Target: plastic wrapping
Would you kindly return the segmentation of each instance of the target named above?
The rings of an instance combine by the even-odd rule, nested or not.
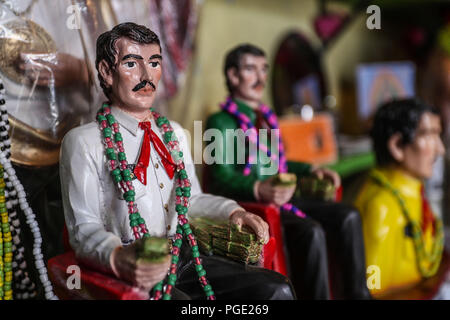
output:
[[[50,6],[48,1],[38,0],[12,0],[0,3],[0,76],[4,82],[6,93],[6,106],[10,117],[12,146],[12,161],[18,164],[30,166],[47,166],[58,162],[60,142],[67,131],[82,122],[89,114],[91,97],[88,83],[82,78],[86,68],[80,28],[74,28],[68,24],[72,2],[68,0],[53,2]]]

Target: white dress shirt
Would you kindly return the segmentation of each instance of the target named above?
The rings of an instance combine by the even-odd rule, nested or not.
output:
[[[69,234],[70,243],[78,258],[105,271],[111,271],[109,258],[112,251],[118,246],[131,243],[134,239],[129,222],[127,205],[113,180],[107,164],[101,131],[97,122],[92,122],[73,129],[64,137],[60,158],[60,173],[65,220]],[[136,192],[135,201],[141,216],[145,221],[151,236],[167,237],[176,233],[177,215],[175,208],[175,183],[168,176],[152,143],[147,173],[147,186],[135,179],[132,182]],[[218,219],[228,219],[230,214],[240,207],[235,201],[222,197],[203,193],[197,177],[185,133],[178,123],[171,121],[172,126],[179,141],[184,158],[187,173],[192,185],[188,217],[206,216]],[[144,132],[139,126],[139,121],[116,107],[112,107],[112,113],[119,124],[128,163],[133,164],[137,162]],[[163,142],[163,140],[154,120],[151,119],[152,129]]]

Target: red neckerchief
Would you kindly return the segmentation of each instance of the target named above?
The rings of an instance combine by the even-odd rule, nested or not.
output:
[[[175,167],[175,163],[172,158],[170,154],[162,141],[158,137],[151,129],[151,122],[140,122],[139,126],[144,132],[144,137],[138,161],[134,170],[134,174],[139,181],[146,186],[146,178],[147,168],[149,164],[150,152],[151,148],[149,143],[152,142],[155,149],[161,158],[162,163],[170,179],[172,179],[174,175]]]
[[[422,231],[425,232],[429,225],[431,225],[433,229],[433,235],[435,231],[434,228],[434,218],[433,213],[425,194],[423,184],[421,187],[422,211]]]

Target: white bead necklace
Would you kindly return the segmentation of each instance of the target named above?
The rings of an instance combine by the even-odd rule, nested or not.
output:
[[[16,297],[25,299],[35,296],[35,285],[31,281],[26,271],[26,263],[23,256],[24,250],[20,243],[20,224],[15,208],[18,204],[26,216],[26,222],[31,229],[34,241],[33,249],[33,253],[35,260],[35,266],[38,271],[40,280],[43,285],[45,292],[45,298],[49,300],[56,300],[58,299],[53,292],[53,288],[48,276],[47,269],[43,260],[43,255],[41,250],[42,238],[39,227],[34,214],[26,199],[26,194],[23,187],[18,178],[10,160],[10,151],[11,141],[8,136],[8,131],[9,127],[7,110],[4,101],[4,89],[0,79],[0,100],[4,103],[0,103],[0,108],[1,116],[0,127],[4,127],[6,130],[0,131],[0,163],[3,167],[6,187],[5,190],[5,198],[10,199],[7,202],[8,215],[11,221],[10,227],[16,232],[13,239],[16,250],[13,266],[19,267],[13,272],[21,279],[18,288],[27,291]],[[6,195],[7,188],[9,190]]]
[[[13,294],[15,299],[25,299],[34,298],[36,295],[36,286],[31,280],[28,273],[26,261],[24,255],[25,250],[20,240],[20,221],[17,215],[17,206],[18,204],[17,193],[14,189],[12,184],[9,180],[8,174],[5,171],[4,175],[5,187],[5,200],[8,214],[10,229],[13,241],[12,247],[13,255],[12,268],[14,281],[13,282],[14,287]],[[2,135],[0,138],[0,150],[6,152],[6,158],[10,159],[10,153],[11,141],[8,134],[9,128],[8,114],[4,105],[4,89],[0,79],[0,111],[1,113],[0,128]]]

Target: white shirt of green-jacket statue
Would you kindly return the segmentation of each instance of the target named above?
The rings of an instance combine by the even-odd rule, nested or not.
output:
[[[60,172],[64,212],[70,243],[78,258],[110,272],[109,256],[114,248],[123,244],[129,244],[134,240],[129,223],[127,205],[113,180],[108,168],[100,130],[96,121],[71,130],[64,138],[60,158]],[[138,209],[148,228],[151,235],[161,237],[169,237],[175,233],[177,224],[177,214],[175,210],[175,186],[174,179],[170,179],[161,163],[159,156],[151,143],[150,161],[147,170],[147,186],[134,179],[133,184],[136,194],[135,199]],[[199,216],[206,216],[219,219],[228,219],[231,212],[240,207],[235,201],[222,197],[203,193],[198,180],[185,133],[178,123],[171,121],[172,126],[179,140],[185,163],[187,173],[192,185],[188,218]],[[119,124],[128,163],[132,164],[137,161],[143,138],[144,131],[139,128],[139,121],[116,107],[112,107],[112,113]],[[163,140],[155,122],[151,120],[152,130]]]

